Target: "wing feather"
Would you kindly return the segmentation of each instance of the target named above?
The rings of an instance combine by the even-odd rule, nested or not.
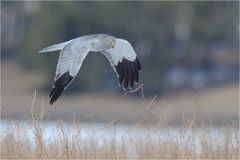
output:
[[[66,87],[71,83],[74,78],[75,77],[70,76],[69,72],[64,73],[59,79],[58,79],[54,82],[54,86],[50,94],[50,99],[51,97],[49,104],[52,105],[58,98]]]
[[[61,94],[70,84],[73,81],[77,74],[81,66],[83,61],[87,55],[90,50],[91,44],[87,41],[82,41],[82,44],[78,41],[72,41],[72,42],[68,44],[62,49],[60,53],[56,71],[56,74],[54,80],[53,88],[50,94],[50,102],[49,104],[51,105],[58,99]]]
[[[119,79],[119,85],[124,87],[123,88],[125,89],[130,88],[131,90],[135,82],[136,84],[139,80],[139,72],[141,69],[141,65],[133,48],[129,42],[123,39],[121,39],[117,38],[116,40],[115,47],[111,49],[108,49],[101,52],[107,57],[111,64]]]

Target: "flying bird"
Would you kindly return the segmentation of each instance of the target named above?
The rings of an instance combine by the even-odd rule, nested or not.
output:
[[[93,34],[79,37],[68,41],[50,46],[42,49],[39,53],[51,52],[54,51],[61,50],[60,53],[55,75],[53,86],[53,88],[50,94],[50,100],[49,104],[51,105],[58,99],[61,94],[69,85],[73,81],[81,67],[83,61],[87,55],[90,51],[103,53],[110,62],[119,79],[119,85],[124,87],[123,88],[125,91],[127,88],[132,89],[133,85],[139,81],[139,72],[141,69],[141,65],[133,48],[130,43],[126,40],[122,39],[106,34]]]

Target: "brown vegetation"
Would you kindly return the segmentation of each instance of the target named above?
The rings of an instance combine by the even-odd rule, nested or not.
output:
[[[196,136],[194,131],[191,127],[189,134],[185,135],[183,134],[181,139],[178,138],[166,132],[166,139],[157,138],[157,133],[150,129],[143,137],[139,138],[129,135],[127,135],[119,141],[114,138],[110,138],[107,136],[100,138],[94,136],[94,133],[87,138],[83,138],[80,133],[82,128],[77,129],[70,135],[67,134],[67,129],[60,123],[55,127],[59,128],[47,140],[44,138],[44,134],[39,121],[32,121],[32,127],[22,133],[17,129],[17,125],[12,124],[10,130],[4,132],[1,136],[1,159],[11,159],[42,158],[46,159],[68,158],[94,159],[109,158],[113,159],[118,158],[122,158],[127,159],[132,158],[136,159],[149,158],[175,158],[198,158],[211,159],[215,158],[228,159],[237,159],[239,156],[239,132],[231,126],[228,126],[220,130],[216,137],[210,135],[210,130],[206,129],[203,131],[200,137]],[[29,137],[24,134],[30,131],[34,132],[34,137]],[[197,140],[199,144],[195,145]]]
[[[130,132],[119,139],[116,135],[117,130],[116,129],[112,136],[108,136],[108,134],[102,137],[97,136],[96,132],[90,134],[87,138],[82,136],[83,128],[78,126],[82,126],[74,119],[72,124],[73,132],[74,133],[68,134],[68,127],[61,121],[58,122],[54,128],[50,137],[45,137],[44,133],[44,129],[41,124],[42,122],[43,114],[35,114],[32,107],[32,117],[29,123],[30,128],[21,129],[17,122],[9,123],[9,129],[2,132],[1,139],[1,159],[24,159],[28,158],[55,159],[61,158],[82,159],[128,159],[132,158],[137,159],[148,158],[167,159],[172,158],[174,159],[179,158],[183,159],[188,158],[197,158],[210,159],[217,158],[228,159],[232,158],[235,159],[239,158],[239,135],[238,126],[232,125],[228,125],[219,129],[218,132],[213,135],[211,125],[200,128],[196,127],[194,115],[189,121],[186,117],[182,117],[183,121],[183,125],[179,136],[172,134],[171,129],[166,123],[166,115],[164,112],[160,115],[158,124],[153,126],[148,125],[146,121],[141,121],[141,123],[132,128]],[[163,127],[167,131],[162,138],[159,133]],[[115,121],[106,126],[104,127],[112,127],[114,130],[115,122]],[[26,136],[28,132],[33,132],[33,137]],[[138,128],[142,128],[142,134],[137,131],[139,130],[133,131]]]

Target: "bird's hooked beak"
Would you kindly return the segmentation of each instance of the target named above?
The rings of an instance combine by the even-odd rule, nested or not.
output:
[[[116,40],[112,37],[111,37],[107,39],[106,42],[107,46],[113,48],[115,47]]]
[[[116,44],[116,41],[115,40],[111,42],[111,47],[114,48]]]
[[[111,48],[114,48],[115,47],[115,43],[111,43]]]

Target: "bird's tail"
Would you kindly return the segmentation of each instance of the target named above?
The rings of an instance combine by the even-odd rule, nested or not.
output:
[[[65,46],[73,40],[71,40],[66,42],[65,42],[53,45],[46,47],[39,51],[38,53],[42,53],[55,51],[63,49],[64,47]]]

